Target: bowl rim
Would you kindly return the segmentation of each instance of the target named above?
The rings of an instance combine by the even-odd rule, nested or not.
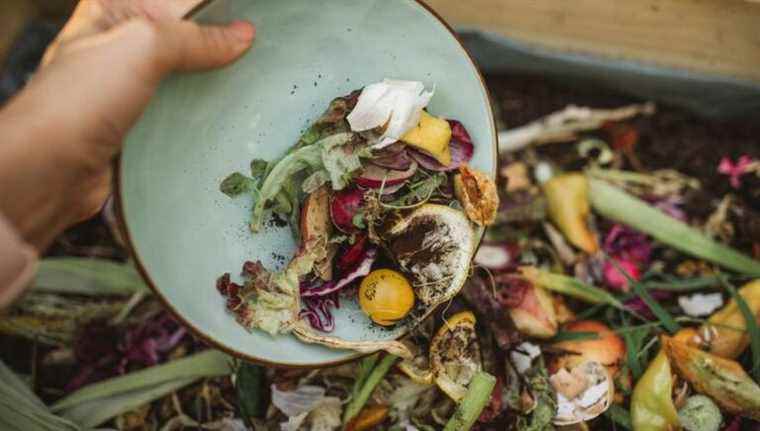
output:
[[[138,272],[147,285],[173,317],[192,332],[194,336],[201,340],[210,347],[220,350],[232,357],[271,368],[290,369],[306,369],[327,368],[342,365],[372,354],[355,352],[342,359],[316,363],[277,363],[245,353],[218,341],[190,322],[174,308],[170,301],[163,294],[151,277],[144,264],[135,246],[127,224],[123,206],[122,183],[121,176],[122,170],[121,155],[117,155],[113,162],[112,189],[116,222],[117,227],[122,237],[126,248]],[[457,42],[462,53],[471,65],[479,81],[486,98],[486,105],[493,143],[491,147],[493,165],[490,171],[496,175],[498,165],[498,144],[496,127],[490,93],[480,70],[472,57],[465,48],[461,40],[451,26],[432,8],[423,0],[406,0],[420,5],[441,24]],[[204,0],[185,15],[185,19],[191,19],[216,0]],[[474,252],[473,257],[482,243],[483,235],[483,228],[478,228],[480,232]],[[398,340],[407,336],[411,328],[409,328],[394,338]],[[427,312],[426,320],[440,305],[440,304]]]

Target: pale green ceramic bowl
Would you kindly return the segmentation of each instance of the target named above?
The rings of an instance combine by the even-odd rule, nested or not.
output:
[[[219,181],[232,171],[246,171],[251,158],[275,159],[296,141],[301,131],[324,110],[331,99],[387,77],[423,81],[428,87],[437,86],[429,111],[464,122],[477,146],[471,165],[494,175],[496,162],[496,135],[487,93],[477,69],[448,27],[421,3],[411,0],[218,0],[194,15],[201,22],[223,22],[244,18],[257,24],[257,38],[251,51],[236,64],[221,71],[169,78],[161,87],[145,115],[129,137],[120,161],[117,194],[127,237],[142,274],[174,314],[208,342],[232,354],[253,361],[282,366],[326,366],[357,357],[355,352],[304,344],[289,336],[272,337],[262,332],[246,332],[224,309],[223,300],[214,287],[216,278],[226,271],[237,275],[243,261],[260,259],[269,268],[277,268],[276,255],[290,256],[295,248],[288,228],[272,229],[253,236],[246,226],[251,205],[247,199],[229,199],[218,191]],[[355,340],[396,338],[409,328],[390,331],[374,328],[355,304],[343,302],[338,312],[335,335]]]

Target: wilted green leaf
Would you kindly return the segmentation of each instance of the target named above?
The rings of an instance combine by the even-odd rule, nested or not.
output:
[[[753,275],[760,275],[760,262],[714,240],[708,237],[696,229],[666,214],[654,207],[621,189],[601,180],[589,178],[590,191],[589,195],[592,207],[601,215],[607,218],[627,225],[639,231],[650,235],[661,242],[683,252],[699,258],[707,260],[741,273]]]
[[[139,291],[148,291],[147,287],[133,265],[99,259],[66,257],[68,258],[52,258],[44,259],[40,262],[33,286],[34,290],[51,292],[98,296],[103,295],[129,295]]]
[[[262,159],[253,159],[250,164],[251,172],[251,176],[255,179],[261,179],[266,173],[268,168],[269,162]]]
[[[238,368],[235,381],[237,392],[238,400],[241,416],[247,421],[251,418],[262,418],[266,415],[269,387],[266,381],[265,369],[263,367],[245,362],[243,362]]]
[[[53,431],[78,431],[83,429],[79,426],[68,420],[53,414],[45,405],[16,374],[0,360],[0,411],[0,429],[10,431],[34,431],[38,430]]]
[[[80,389],[60,400],[51,406],[51,410],[77,422],[85,426],[96,426],[111,418],[162,397],[201,378],[221,376],[231,373],[229,357],[219,351],[209,350],[162,365],[152,367],[90,385]]]
[[[225,178],[220,185],[220,191],[230,197],[234,197],[252,191],[256,186],[256,181],[238,172],[234,172]]]

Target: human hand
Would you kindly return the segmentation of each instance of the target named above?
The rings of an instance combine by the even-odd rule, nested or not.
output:
[[[249,22],[235,22],[225,26],[201,26],[181,19],[202,0],[82,0],[71,19],[46,53],[41,67],[30,83],[0,114],[0,134],[5,141],[0,148],[0,209],[28,241],[40,248],[46,247],[61,230],[98,212],[110,192],[112,159],[119,153],[124,137],[138,119],[163,77],[173,72],[197,71],[222,67],[239,58],[251,44],[256,31]]]

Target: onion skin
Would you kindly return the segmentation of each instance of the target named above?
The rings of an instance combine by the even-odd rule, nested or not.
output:
[[[414,161],[410,163],[409,168],[403,171],[394,170],[382,168],[373,164],[367,164],[354,181],[358,185],[369,188],[380,188],[384,181],[385,186],[391,186],[404,183],[416,173],[418,166]]]
[[[413,162],[407,151],[379,155],[369,162],[380,167],[393,170],[404,171],[408,169]]]

